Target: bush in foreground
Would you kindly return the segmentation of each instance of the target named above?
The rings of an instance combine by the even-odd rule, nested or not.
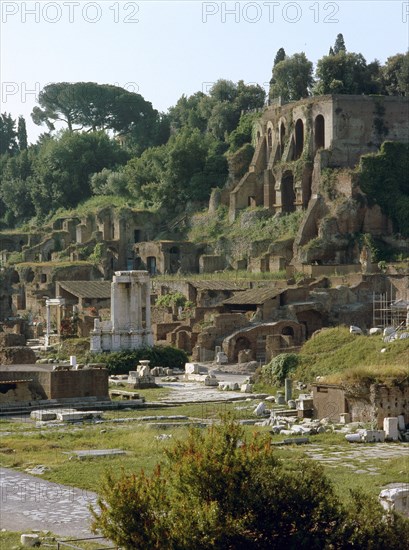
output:
[[[108,473],[98,503],[100,510],[92,509],[94,530],[99,530],[108,538],[125,549],[188,550],[242,550],[246,549],[263,550],[279,548],[294,549],[336,549],[363,548],[396,550],[409,544],[409,522],[394,514],[386,517],[378,502],[356,494],[347,508],[343,506],[319,464],[311,460],[282,461],[276,457],[267,435],[255,435],[246,442],[242,427],[227,418],[222,424],[213,426],[206,431],[192,430],[186,441],[177,442],[166,454],[166,461],[149,476],[143,472],[130,477],[124,474],[117,478]]]

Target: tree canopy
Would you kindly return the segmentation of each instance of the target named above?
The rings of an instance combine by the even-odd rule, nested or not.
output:
[[[307,97],[313,84],[313,66],[312,62],[308,60],[304,52],[301,52],[289,57],[286,56],[283,60],[276,63],[273,68],[269,96],[270,100],[280,97],[284,101],[295,101]]]
[[[46,85],[39,95],[38,101],[40,106],[33,109],[32,118],[35,124],[40,125],[46,124],[50,131],[54,131],[56,122],[66,123],[68,131],[90,131],[111,130],[130,137],[144,148],[157,144],[154,138],[161,134],[157,127],[164,123],[163,119],[153,107],[151,103],[145,100],[141,95],[116,86],[105,84],[101,85],[93,82],[79,82],[73,83],[62,82]],[[167,139],[166,134],[162,139]]]

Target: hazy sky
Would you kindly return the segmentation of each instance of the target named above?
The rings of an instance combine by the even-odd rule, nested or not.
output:
[[[327,53],[339,32],[343,33],[347,50],[362,53],[368,63],[376,58],[383,62],[390,56],[408,50],[409,34],[409,1],[396,0],[280,1],[234,2],[172,1],[81,0],[37,1],[1,1],[1,57],[0,61],[1,111],[11,113],[14,119],[23,114],[27,121],[29,141],[34,141],[45,128],[35,126],[29,117],[39,91],[46,83],[65,81],[88,81],[115,84],[140,93],[160,111],[166,111],[183,94],[189,95],[199,90],[206,91],[219,78],[260,84],[267,89],[274,57],[279,47],[284,47],[287,54],[303,51],[313,63]]]

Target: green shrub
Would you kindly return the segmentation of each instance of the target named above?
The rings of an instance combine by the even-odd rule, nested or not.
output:
[[[150,367],[161,366],[165,368],[181,369],[188,360],[187,354],[182,350],[168,346],[164,347],[158,346],[148,347],[135,350],[97,354],[92,354],[88,357],[88,361],[105,363],[111,374],[126,374],[131,370],[135,370],[137,365],[140,360],[150,360]]]
[[[170,293],[159,296],[156,301],[155,306],[160,308],[163,307],[165,308],[170,307],[184,307],[191,304],[184,295],[180,292],[170,292]]]
[[[246,439],[243,427],[227,418],[220,424],[213,425],[205,431],[193,428],[186,440],[177,442],[165,452],[167,458],[149,477],[142,472],[130,476],[124,473],[116,477],[109,473],[102,485],[97,510],[91,507],[94,531],[98,530],[108,539],[125,549],[180,550],[250,550],[299,549],[318,550],[331,548],[335,550],[361,548],[398,550],[409,545],[409,521],[395,514],[386,515],[377,500],[357,493],[352,496],[352,502],[344,507],[324,473],[321,465],[312,460],[287,460],[277,458],[267,434],[256,434]]]
[[[288,378],[291,373],[295,371],[299,363],[299,358],[297,354],[291,353],[284,353],[275,357],[266,365],[262,369],[261,373],[262,381],[265,383],[273,385],[277,384],[281,386],[283,385],[286,378]]]

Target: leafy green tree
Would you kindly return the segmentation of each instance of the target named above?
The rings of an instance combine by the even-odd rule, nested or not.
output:
[[[93,195],[117,195],[123,197],[129,195],[128,188],[128,180],[125,173],[121,170],[115,171],[104,167],[101,172],[94,173],[90,179],[90,184]]]
[[[260,117],[260,113],[245,113],[241,115],[239,122],[237,126],[230,134],[228,138],[229,148],[229,153],[233,153],[243,145],[246,143],[252,143],[252,134],[254,122]]]
[[[35,164],[35,173],[36,185],[32,193],[32,198],[37,215],[44,216],[61,207],[72,207],[91,196],[90,177],[93,173],[101,171],[105,167],[110,168],[125,163],[128,157],[125,151],[120,148],[116,141],[110,139],[104,132],[84,133],[73,133],[66,131],[57,139],[46,140],[44,144],[40,149]]]
[[[336,38],[333,50],[333,52],[335,55],[341,52],[346,52],[346,48],[343,35],[340,33],[339,33]]]
[[[376,62],[368,68],[365,58],[360,54],[350,52],[346,53],[343,49],[333,55],[325,56],[318,61],[316,69],[316,76],[318,79],[313,93],[320,94],[334,94],[338,93],[347,94],[361,94],[376,93],[377,89],[377,85],[374,81],[374,73],[379,72],[378,66]]]
[[[265,383],[273,385],[277,384],[281,386],[284,385],[285,378],[286,378],[294,371],[295,371],[299,363],[299,357],[297,354],[289,353],[282,353],[273,358],[269,363],[262,368],[262,378]]]
[[[4,212],[7,218],[7,225],[11,227],[28,219],[33,216],[35,212],[31,197],[32,190],[35,186],[35,181],[33,177],[34,152],[25,150],[20,153],[12,157],[8,157],[1,167],[0,178],[0,197],[4,205]]]
[[[17,138],[20,152],[21,151],[23,151],[27,149],[28,145],[27,135],[26,124],[25,120],[23,116],[18,117]]]
[[[285,60],[286,59],[286,55],[285,51],[283,47],[281,47],[277,52],[275,57],[274,60],[274,66],[275,66],[280,62]]]
[[[14,154],[18,151],[18,147],[16,139],[17,134],[15,128],[15,120],[11,116],[11,114],[3,113],[0,116],[0,155],[7,153]]]
[[[277,63],[273,68],[273,73],[270,88],[269,96],[270,100],[281,97],[283,101],[295,101],[307,97],[313,84],[313,66],[312,62],[308,60],[304,52],[300,52]]]
[[[169,116],[171,125],[175,129],[180,129],[186,126],[193,128],[197,128],[202,131],[205,131],[207,123],[207,119],[203,117],[199,109],[200,101],[207,96],[202,92],[196,92],[196,93],[188,97],[184,95],[177,101],[176,105],[169,109]]]
[[[127,179],[127,185],[130,196],[134,198],[134,200],[139,201],[147,207],[157,207],[161,205],[163,200],[163,189],[166,183],[166,169],[168,161],[168,148],[164,144],[163,146],[150,148],[144,151],[140,157],[131,159],[124,168],[124,173]]]
[[[46,85],[40,93],[38,101],[41,107],[35,106],[32,113],[32,120],[38,125],[46,124],[50,131],[55,130],[55,122],[65,123],[70,132],[84,130],[91,131],[112,130],[126,137],[139,154],[145,148],[166,140],[169,134],[169,126],[166,117],[161,116],[140,94],[130,92],[120,87],[106,84],[102,85],[91,82],[80,82],[72,83],[63,82]]]
[[[115,477],[109,473],[102,486],[97,510],[91,507],[94,520],[92,529],[101,531],[103,535],[125,549],[151,548],[159,550],[243,550],[306,549],[319,550],[323,548],[343,549],[364,548],[397,550],[404,547],[401,543],[409,542],[408,521],[395,514],[385,515],[379,503],[356,494],[349,509],[343,506],[319,464],[313,460],[279,459],[271,446],[268,434],[246,437],[242,427],[229,418],[220,424],[211,426],[205,431],[191,430],[186,440],[177,442],[165,452],[166,460],[155,468],[151,476],[142,472],[130,476],[125,474]],[[376,526],[369,520],[371,513],[376,519]]]
[[[383,90],[387,95],[408,96],[409,94],[409,51],[404,54],[397,54],[388,58],[385,64],[381,69],[382,76]]]

